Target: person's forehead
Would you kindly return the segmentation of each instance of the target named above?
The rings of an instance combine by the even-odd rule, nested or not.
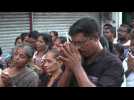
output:
[[[51,34],[49,35],[54,36],[54,33],[52,32],[49,33]]]
[[[47,58],[53,58],[54,57],[54,53],[53,52],[49,52],[49,50],[44,57]]]
[[[16,40],[20,42],[21,42],[21,39]]]
[[[84,33],[79,33],[75,34],[73,37],[72,35],[72,40],[81,40],[86,38],[84,35]]]
[[[56,41],[57,42],[61,42],[61,39],[60,38],[56,38],[55,42]]]
[[[36,39],[31,37],[30,36],[29,41],[36,41]]]
[[[111,32],[110,29],[105,29],[104,32]]]
[[[43,38],[44,37],[40,36],[36,39],[41,40],[43,40]]]
[[[17,52],[20,54],[25,54],[25,52],[24,48],[17,48],[16,51]]]
[[[127,27],[123,26],[119,26],[121,27],[118,29],[127,30]]]

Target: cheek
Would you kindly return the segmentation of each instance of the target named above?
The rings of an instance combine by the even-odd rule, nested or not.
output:
[[[93,50],[95,46],[94,47],[94,43],[89,43],[85,44],[85,49],[92,50]]]
[[[95,47],[93,43],[88,43],[84,45],[83,48],[80,49],[80,53],[84,56],[89,56],[93,54],[95,50]]]
[[[29,62],[27,61],[29,60],[24,59],[20,59],[19,62],[20,65],[24,65]]]
[[[49,64],[49,67],[51,67],[55,66],[55,62],[54,64],[53,62]]]

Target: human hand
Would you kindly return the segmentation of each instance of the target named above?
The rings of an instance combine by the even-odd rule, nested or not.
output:
[[[3,72],[2,72],[1,76],[1,80],[2,86],[9,86],[10,82],[10,78],[8,74]]]
[[[81,56],[78,50],[74,45],[70,43],[66,43],[61,49],[61,51],[63,55],[63,56],[58,57],[63,61],[63,62],[66,67],[69,67],[69,69],[74,70],[76,68],[81,66]]]

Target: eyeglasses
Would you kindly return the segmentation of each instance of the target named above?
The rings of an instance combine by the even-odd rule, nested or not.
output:
[[[78,48],[79,48],[83,47],[88,40],[92,40],[90,38],[86,38],[85,40],[75,42],[71,42]]]
[[[129,32],[124,30],[119,29],[118,28],[117,32]]]

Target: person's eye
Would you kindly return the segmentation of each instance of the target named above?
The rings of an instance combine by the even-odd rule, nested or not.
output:
[[[15,52],[14,55],[17,55],[19,53]]]
[[[52,63],[52,61],[50,60],[46,61],[49,63]]]
[[[25,58],[25,56],[24,55],[20,55],[21,58]]]

